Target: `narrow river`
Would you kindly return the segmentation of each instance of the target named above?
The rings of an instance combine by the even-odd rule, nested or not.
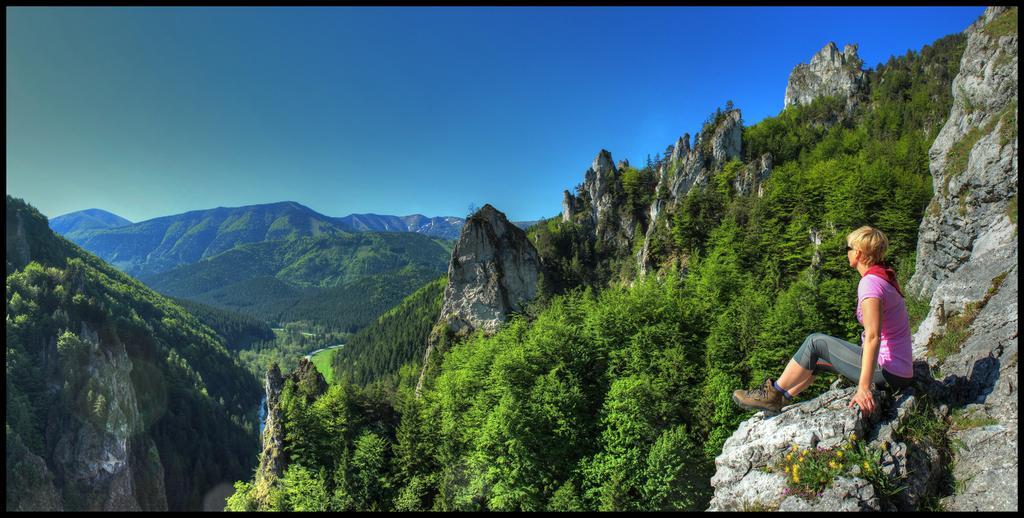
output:
[[[308,360],[310,360],[312,356],[322,351],[332,349],[343,347],[346,344],[339,344],[337,345],[331,346],[324,348],[319,349],[308,354],[304,356]]]
[[[266,404],[266,397],[264,396],[261,400],[259,405],[258,414],[259,424],[260,442],[262,443],[263,430],[265,426],[266,415],[267,411]]]

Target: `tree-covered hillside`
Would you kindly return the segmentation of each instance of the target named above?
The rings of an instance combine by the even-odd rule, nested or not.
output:
[[[243,349],[258,341],[272,340],[274,336],[272,329],[266,322],[234,312],[183,299],[172,298],[172,300],[214,331],[222,338],[225,345],[229,350]]]
[[[69,239],[73,239],[77,235],[91,230],[113,228],[132,224],[132,222],[115,214],[99,209],[87,209],[66,214],[50,219],[49,224],[51,229]]]
[[[164,273],[140,276],[147,284],[170,295],[194,298],[207,292],[258,277],[273,277],[296,287],[329,288],[344,285],[372,275],[400,272],[403,268],[430,268],[440,271],[447,267],[450,250],[446,243],[416,233],[384,233],[365,232],[340,236],[321,236],[244,244],[190,265],[185,265]]]
[[[415,233],[364,233],[339,236],[324,236],[247,244],[190,265],[184,265],[170,271],[142,278],[147,284],[162,293],[234,311],[277,324],[294,321],[308,321],[345,332],[355,332],[424,284],[445,271],[451,251],[451,243]]]
[[[122,227],[83,232],[70,236],[74,242],[118,268],[134,276],[150,275],[221,253],[241,244],[306,236],[343,235],[347,233],[332,219],[294,202],[282,202],[271,204],[192,211],[181,214],[156,218]]]
[[[371,324],[362,329],[347,341],[345,347],[334,352],[332,369],[338,381],[346,379],[361,386],[383,377],[395,374],[401,366],[411,362],[417,362],[423,355],[427,338],[440,313],[446,278],[442,277],[425,285],[407,297],[402,302],[379,317]]]
[[[37,508],[35,497],[50,490],[58,496],[40,505],[70,510],[143,509],[200,509],[205,495],[217,484],[249,475],[257,448],[255,413],[261,393],[259,384],[230,353],[214,332],[179,306],[49,230],[46,218],[22,200],[6,197],[6,349],[7,509]]]
[[[890,238],[889,258],[903,283],[912,273],[919,225],[932,194],[927,151],[950,109],[950,88],[963,50],[964,36],[955,34],[870,71],[866,97],[856,105],[829,98],[790,108],[743,131],[743,146],[750,161],[767,151],[775,156],[774,166],[758,192],[738,193],[733,180],[750,164],[737,159],[714,171],[708,182],[664,209],[652,239],[655,272],[639,278],[634,257],[645,235],[634,231],[630,250],[613,250],[591,240],[579,225],[556,218],[534,228],[530,234],[548,269],[541,302],[490,337],[478,334],[448,347],[418,399],[413,392],[419,370],[413,362],[397,370],[393,382],[337,385],[318,398],[284,395],[287,466],[282,478],[264,493],[266,481],[239,482],[228,508],[299,510],[656,510],[703,509],[710,497],[708,482],[722,444],[748,414],[733,405],[731,392],[776,377],[807,334],[819,331],[858,342],[854,312],[858,276],[847,264],[844,237],[862,224],[877,226]],[[656,162],[617,176],[610,191],[618,207],[642,207],[654,197]],[[911,299],[912,318],[920,318],[919,307]]]

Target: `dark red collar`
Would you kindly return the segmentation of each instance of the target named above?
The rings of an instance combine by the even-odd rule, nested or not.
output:
[[[871,265],[864,275],[874,275],[882,278],[895,288],[902,298],[903,294],[899,286],[895,271],[891,268],[882,264]]]

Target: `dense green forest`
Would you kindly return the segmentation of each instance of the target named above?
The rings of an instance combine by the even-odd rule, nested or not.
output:
[[[397,372],[402,365],[418,361],[423,354],[427,338],[440,313],[444,290],[446,285],[446,276],[427,284],[406,298],[399,304],[382,315],[377,320],[348,339],[345,347],[336,351],[332,357],[333,369],[337,381],[348,380],[361,386]]]
[[[723,442],[749,414],[732,404],[731,392],[776,376],[807,334],[823,332],[855,341],[859,330],[854,317],[857,277],[847,264],[844,235],[863,224],[880,227],[890,238],[889,260],[904,283],[912,274],[918,227],[932,194],[927,151],[950,110],[950,91],[966,39],[954,34],[869,71],[869,92],[851,111],[840,100],[823,98],[807,106],[793,106],[744,130],[743,143],[748,160],[770,151],[776,160],[761,195],[737,195],[730,181],[744,163],[735,160],[662,214],[653,250],[660,271],[637,279],[633,254],[616,254],[592,244],[577,225],[553,217],[529,233],[546,263],[552,266],[541,301],[490,337],[478,334],[448,348],[418,399],[413,392],[420,366],[414,361],[364,387],[345,379],[318,397],[295,386],[282,393],[288,469],[265,498],[256,499],[255,486],[268,481],[238,482],[229,510],[646,510],[703,509],[710,498],[709,479]],[[652,199],[657,161],[619,175],[620,202],[642,207]],[[921,301],[909,300],[913,320],[923,317]],[[828,380],[821,379],[800,398],[814,397]]]
[[[273,340],[275,336],[271,328],[266,322],[234,312],[217,308],[186,299],[172,298],[173,301],[193,315],[201,322],[215,331],[223,340],[226,347],[230,350],[236,350],[248,348],[255,342]]]
[[[62,437],[82,430],[133,430],[132,444],[144,448],[144,441],[151,440],[164,471],[159,475],[136,473],[137,495],[150,495],[139,503],[145,508],[158,505],[156,480],[162,480],[169,509],[201,509],[203,495],[216,484],[248,474],[254,463],[257,444],[255,413],[261,393],[259,384],[239,363],[216,334],[184,309],[51,231],[44,216],[22,200],[6,196],[7,264],[6,291],[6,423],[8,440],[18,438],[30,452],[47,461],[47,469],[56,472],[65,510],[85,509],[98,504],[85,498],[91,488],[76,480],[65,480],[59,468],[70,459],[56,456]],[[9,481],[7,488],[8,504],[37,490]],[[140,416],[138,423],[127,419],[133,410],[124,407],[126,384],[130,383]],[[130,371],[117,369],[122,357],[130,359]],[[82,431],[76,440],[88,442],[89,432]],[[110,386],[103,380],[118,380],[125,385]],[[140,466],[154,463],[136,459]],[[95,341],[86,337],[95,332]]]
[[[140,278],[154,288],[170,295],[191,298],[211,290],[234,284],[240,281],[263,276],[272,276],[293,286],[326,288],[344,285],[371,275],[398,272],[405,268],[432,268],[440,270],[446,268],[451,247],[444,241],[413,233],[385,233],[364,232],[340,236],[328,235],[244,244],[197,262],[155,275],[145,275]]]
[[[218,255],[162,273],[141,277],[146,284],[165,294],[236,312],[277,325],[298,321],[309,321],[342,332],[356,332],[421,286],[446,270],[453,243],[413,233],[375,233],[367,232],[342,236],[326,235],[240,245]]]

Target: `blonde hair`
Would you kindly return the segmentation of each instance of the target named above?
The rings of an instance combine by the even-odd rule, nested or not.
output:
[[[869,266],[882,263],[884,259],[889,243],[885,235],[879,230],[869,226],[863,226],[848,234],[846,239],[848,246],[863,253]]]

